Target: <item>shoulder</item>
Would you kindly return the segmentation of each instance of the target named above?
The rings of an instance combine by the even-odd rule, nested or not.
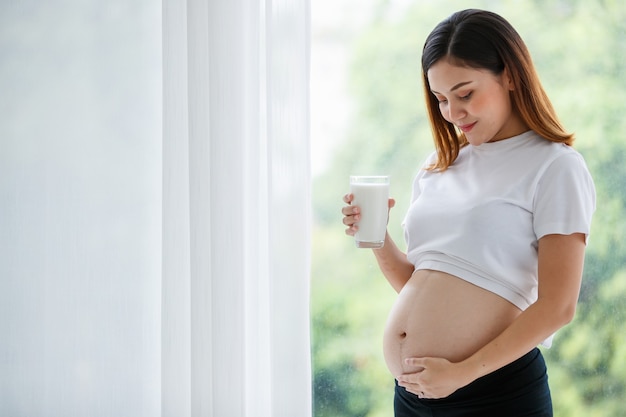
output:
[[[540,136],[532,131],[528,138],[526,145],[520,151],[520,157],[524,158],[541,173],[547,170],[572,169],[587,171],[586,163],[582,155],[572,146],[561,143],[551,141]]]
[[[545,147],[544,165],[546,173],[558,171],[577,171],[586,175],[590,175],[585,159],[576,149],[571,146],[565,144],[553,142],[543,139],[547,144]]]

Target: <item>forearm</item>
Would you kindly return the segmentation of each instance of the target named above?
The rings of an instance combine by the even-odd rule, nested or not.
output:
[[[400,250],[387,232],[385,239],[385,243],[382,248],[373,250],[380,269],[394,290],[399,293],[404,286],[408,281],[414,271],[414,266],[408,260],[405,253]]]
[[[573,319],[579,294],[582,275],[585,245],[585,235],[578,233],[570,235],[547,235],[540,239],[538,251],[538,269],[539,277],[538,300],[530,306],[500,335],[465,361],[465,366],[477,377],[487,374],[519,358]]]
[[[477,379],[499,369],[523,356],[569,321],[571,309],[567,308],[554,308],[554,303],[538,301],[518,316],[509,327],[498,336],[470,357],[460,362],[453,363],[444,358],[431,357],[409,358],[405,360],[406,365],[416,368],[416,372],[401,375],[397,377],[398,383],[410,392],[428,398],[441,398],[446,397],[458,389],[471,383]]]
[[[530,351],[570,321],[572,316],[571,312],[566,309],[560,311],[548,302],[537,301],[521,314],[505,331],[470,357],[459,363],[467,383],[492,372],[514,361]]]

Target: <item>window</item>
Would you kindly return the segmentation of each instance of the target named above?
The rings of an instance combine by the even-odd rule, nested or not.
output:
[[[382,330],[395,295],[380,273],[370,251],[357,249],[343,233],[340,211],[342,195],[348,190],[348,176],[355,173],[390,174],[392,179],[391,193],[398,201],[391,213],[389,229],[398,244],[404,242],[399,224],[408,205],[411,183],[418,165],[433,148],[420,83],[420,54],[426,34],[442,19],[466,5],[458,1],[323,1],[312,2],[313,31],[312,56],[312,119],[314,214],[312,292],[314,416],[388,416],[392,406],[393,383],[382,358]],[[624,28],[626,5],[619,2],[547,1],[483,1],[475,2],[473,6],[493,10],[510,20],[527,43],[544,84],[566,128],[576,133],[575,147],[584,155],[596,183],[598,203],[588,248],[579,305],[575,321],[558,333],[553,348],[545,350],[556,416],[624,416],[621,400],[626,394],[626,246],[624,242],[626,207],[626,147],[622,137],[626,127],[622,100],[626,93]]]

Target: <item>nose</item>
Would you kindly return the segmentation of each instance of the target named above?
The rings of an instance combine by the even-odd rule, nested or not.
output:
[[[464,118],[467,114],[464,107],[462,103],[454,102],[451,100],[448,104],[448,117],[449,121],[453,122],[458,121]]]

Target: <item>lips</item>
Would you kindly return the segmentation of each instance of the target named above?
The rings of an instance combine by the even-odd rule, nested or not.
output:
[[[459,128],[462,132],[467,133],[471,131],[476,124],[478,122],[475,122],[473,123],[460,126],[459,127]]]

